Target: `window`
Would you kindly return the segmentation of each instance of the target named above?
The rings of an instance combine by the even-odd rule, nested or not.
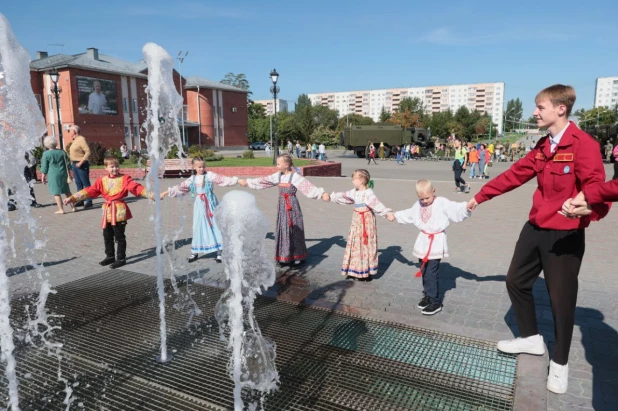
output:
[[[126,137],[130,137],[130,127],[128,126],[124,126],[125,136]]]
[[[136,125],[132,128],[134,129],[133,134],[135,138],[136,136],[136,138],[140,136],[139,128],[140,127]]]
[[[35,97],[36,100],[40,110],[43,112],[42,104],[41,100],[41,96],[38,94],[36,94]]]
[[[51,113],[53,114],[53,101],[51,93],[49,96],[48,94],[48,104],[50,112]]]
[[[132,99],[132,104],[133,112],[136,113],[137,113],[138,109],[137,108],[137,101],[134,97],[134,99]]]
[[[129,111],[128,108],[128,102],[126,97],[124,97],[123,100],[123,110],[124,112],[128,112]]]

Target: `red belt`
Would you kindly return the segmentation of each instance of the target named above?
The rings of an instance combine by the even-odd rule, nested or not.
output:
[[[422,275],[422,270],[425,266],[428,261],[428,258],[430,254],[435,235],[436,235],[443,232],[432,233],[428,233],[422,230],[420,231],[425,234],[429,237],[430,241],[429,245],[428,250],[425,256],[422,260],[422,264],[419,270],[415,275],[417,277],[421,277]]]
[[[289,223],[289,227],[293,226],[292,222],[291,213],[292,207],[290,199],[290,197],[295,196],[294,194],[282,193],[281,195],[284,197],[286,212],[288,219]]]
[[[210,208],[208,199],[206,194],[204,192],[203,194],[199,194],[198,197],[199,198],[204,202],[205,206],[207,220],[210,226],[212,226],[212,224],[211,220],[213,216],[213,215]]]
[[[113,226],[117,225],[117,220],[116,211],[117,213],[116,204],[119,203],[124,203],[124,201],[114,200],[106,201],[103,205],[103,214],[101,228],[105,228],[107,224],[107,216],[108,208],[111,213],[111,225]]]
[[[365,218],[365,214],[371,212],[371,210],[360,211],[356,210],[354,211],[360,214],[361,214],[362,223],[363,229],[363,242],[366,246],[368,243],[368,234],[366,230]]]

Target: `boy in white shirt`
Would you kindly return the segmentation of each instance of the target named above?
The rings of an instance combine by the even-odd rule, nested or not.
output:
[[[454,202],[442,197],[436,197],[434,187],[429,180],[421,179],[416,184],[416,190],[419,200],[409,209],[387,214],[387,220],[392,221],[396,220],[402,224],[414,224],[420,231],[414,246],[413,255],[418,258],[422,268],[416,274],[417,278],[422,275],[424,296],[417,306],[422,309],[422,315],[432,315],[442,311],[442,306],[439,295],[439,266],[442,258],[448,257],[447,239],[445,231],[451,222],[461,222],[471,215],[466,202]]]

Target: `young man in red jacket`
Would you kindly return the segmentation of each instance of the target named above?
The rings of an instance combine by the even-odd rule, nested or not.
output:
[[[520,337],[512,340],[498,341],[497,348],[501,351],[509,353],[523,353],[542,355],[546,351],[543,339],[538,330],[532,288],[537,277],[543,271],[551,303],[555,329],[555,351],[550,365],[547,387],[550,391],[561,394],[567,392],[568,380],[568,358],[574,325],[578,286],[578,276],[585,248],[584,230],[590,222],[604,218],[610,207],[603,203],[591,206],[590,215],[580,218],[564,218],[560,213],[565,200],[572,198],[581,190],[605,181],[605,173],[598,142],[567,120],[576,99],[575,91],[571,86],[555,85],[542,90],[535,98],[536,108],[533,114],[541,128],[547,128],[549,134],[539,140],[534,149],[509,169],[485,185],[468,203],[468,208],[472,210],[479,204],[517,188],[535,177],[538,183],[528,221],[521,231],[506,278],[507,289],[517,320]]]

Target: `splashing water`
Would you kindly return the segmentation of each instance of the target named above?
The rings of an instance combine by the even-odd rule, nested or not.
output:
[[[13,411],[19,410],[18,384],[15,367],[13,332],[9,320],[10,310],[10,286],[7,274],[7,263],[11,257],[15,259],[18,255],[16,245],[16,231],[26,233],[26,238],[19,254],[23,254],[42,280],[42,267],[34,262],[34,252],[46,244],[35,239],[36,221],[30,213],[29,204],[31,203],[30,188],[23,175],[26,164],[25,154],[37,145],[40,137],[46,132],[45,123],[31,88],[29,63],[30,59],[27,52],[16,39],[6,18],[0,13],[0,143],[2,147],[0,154],[0,237],[0,333],[1,359],[6,363],[5,374],[8,381],[8,405]],[[17,215],[10,221],[7,208],[8,199],[15,201],[18,207]],[[12,194],[8,195],[9,188]]]
[[[265,250],[264,244],[269,222],[258,207],[254,195],[237,190],[226,193],[215,212],[215,218],[221,230],[223,241],[222,255],[226,276],[230,283],[229,288],[224,292],[216,306],[215,314],[224,340],[225,331],[229,332],[228,348],[232,350],[231,358],[228,364],[228,371],[235,384],[234,395],[235,411],[241,411],[245,407],[241,394],[243,388],[257,391],[262,395],[278,389],[279,377],[275,365],[275,343],[262,336],[253,314],[255,297],[265,289],[273,285],[275,278],[275,267]]]
[[[151,164],[147,177],[147,188],[155,194],[155,210],[153,218],[156,241],[157,281],[159,304],[161,344],[161,352],[158,360],[162,362],[168,361],[165,311],[165,300],[162,251],[163,243],[161,231],[162,221],[161,202],[160,198],[161,188],[159,175],[164,167],[164,158],[174,144],[178,147],[179,157],[182,153],[182,147],[178,125],[178,115],[183,104],[183,100],[176,90],[173,79],[173,60],[163,48],[153,43],[147,43],[143,48],[143,54],[148,67],[148,85],[146,89],[148,99],[147,118],[143,127],[147,132],[147,139],[148,153]]]

